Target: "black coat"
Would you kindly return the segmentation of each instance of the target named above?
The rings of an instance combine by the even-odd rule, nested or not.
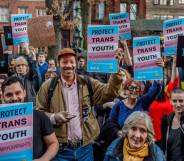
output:
[[[167,137],[167,131],[170,132],[172,125],[173,119],[175,114],[174,112],[168,115],[166,115],[162,118],[161,129],[161,133],[162,149],[165,154],[166,153]],[[182,116],[180,120],[180,123],[183,130],[184,130],[184,114],[182,114]],[[181,141],[182,143],[182,150],[184,153],[184,133],[182,133]]]

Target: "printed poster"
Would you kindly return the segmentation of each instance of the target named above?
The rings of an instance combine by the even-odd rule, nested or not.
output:
[[[88,26],[87,35],[88,33],[88,52],[87,59],[88,57],[87,66],[87,71],[90,72],[96,72],[113,73],[117,73],[118,67],[118,62],[116,58],[115,60],[115,51],[118,47],[119,31],[119,26],[109,25],[97,25],[91,26],[92,25]]]
[[[120,37],[121,40],[130,40],[131,38],[131,31],[130,24],[129,15],[126,11],[125,13],[117,13],[109,14],[110,24],[113,25],[119,25],[119,29]]]
[[[32,149],[33,147],[33,105],[32,103],[21,103],[19,104],[4,104],[0,105],[0,161],[32,161],[32,157],[33,153]]]
[[[163,78],[163,72],[162,67],[157,66],[155,62],[157,59],[161,57],[160,50],[160,37],[158,36],[150,36],[148,37],[137,37],[133,39],[133,51],[134,69],[134,78],[136,81],[155,80],[162,80]]]
[[[164,21],[163,26],[164,43],[164,54],[165,56],[169,56],[176,55],[177,49],[177,45],[178,35],[183,35],[184,33],[184,19],[182,18],[183,19],[178,19],[168,20]]]
[[[22,42],[26,42],[29,43],[29,40],[27,32],[27,20],[31,18],[32,18],[32,14],[13,14],[15,15],[11,15],[11,24],[12,28],[13,42],[14,45],[18,45],[22,43]]]

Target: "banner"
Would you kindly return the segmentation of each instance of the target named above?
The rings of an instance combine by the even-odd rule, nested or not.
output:
[[[29,40],[27,32],[27,20],[31,18],[32,18],[32,14],[14,14],[16,15],[11,15],[11,24],[12,28],[13,42],[14,45],[18,45],[22,43],[23,42],[28,42],[29,44]]]
[[[28,32],[30,43],[30,45],[36,48],[41,47],[52,46],[56,44],[55,35],[54,27],[53,22],[53,16],[38,16],[40,17],[33,18],[28,20]]]
[[[95,25],[93,26],[88,26],[87,35],[88,33],[88,52],[87,59],[88,57],[87,66],[87,71],[90,72],[96,72],[113,73],[117,73],[118,67],[118,63],[116,59],[115,58],[115,51],[118,47],[119,32],[119,28],[118,26],[108,25]]]
[[[160,37],[158,36],[150,36],[148,37],[137,37],[133,39],[133,51],[134,69],[134,79],[138,81],[151,80],[162,80],[163,78],[163,72],[162,67],[157,66],[155,62],[157,59],[161,57],[160,52]]]
[[[4,32],[4,34],[6,45],[13,45],[13,41],[12,28],[11,26],[3,26]]]
[[[127,13],[112,13],[114,14],[109,14],[110,24],[113,25],[119,25],[119,27],[120,39],[129,40],[131,39],[131,32],[130,25],[129,14]]]
[[[184,33],[184,19],[182,18],[183,19],[178,19],[168,20],[164,21],[163,26],[164,43],[164,54],[165,56],[169,56],[176,55],[177,49],[177,45],[178,35],[183,35]]]
[[[176,66],[179,67],[184,67],[184,36],[178,36],[178,40],[177,51]]]
[[[0,157],[0,161],[32,161],[33,151],[32,152],[33,144],[33,107],[32,103],[20,103],[18,104],[4,104],[0,105]]]

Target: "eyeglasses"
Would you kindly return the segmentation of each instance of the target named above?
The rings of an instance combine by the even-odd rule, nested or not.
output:
[[[140,87],[136,86],[128,86],[128,88],[126,88],[130,91],[133,91],[134,90],[138,92],[140,91]]]

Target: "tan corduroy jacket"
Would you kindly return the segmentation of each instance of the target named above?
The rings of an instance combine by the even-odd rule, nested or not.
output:
[[[99,132],[99,127],[90,104],[90,99],[88,90],[85,79],[81,76],[77,75],[77,81],[79,97],[79,104],[81,120],[81,126],[83,138],[83,142],[85,146],[86,145],[90,143],[98,136]],[[49,108],[48,101],[48,91],[51,80],[44,82],[39,91],[37,95],[36,101],[37,105],[37,109],[46,112],[48,116],[50,116],[54,113],[56,113],[62,111],[67,111],[66,103],[65,102],[62,83],[60,79],[59,78],[56,86],[50,103],[50,107]],[[114,97],[118,95],[118,92],[121,87],[122,79],[122,73],[120,72],[117,74],[112,74],[107,84],[104,84],[92,78],[90,78],[92,86],[93,92],[93,97],[92,95],[94,105],[101,104],[102,104],[108,101],[113,101]],[[68,139],[67,132],[68,125],[65,122],[64,124],[59,126],[55,126],[55,132],[58,139],[60,143],[67,143],[67,137]],[[83,120],[82,113],[82,109],[87,107],[89,108],[88,119]]]

